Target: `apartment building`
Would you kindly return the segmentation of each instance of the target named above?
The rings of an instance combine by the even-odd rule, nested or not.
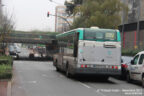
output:
[[[66,6],[58,6],[57,5],[56,10],[55,16],[56,14],[55,19],[55,32],[60,32],[61,33],[66,31],[70,29],[71,28],[69,28],[73,21],[73,17],[68,17],[68,16],[65,10],[66,10]]]
[[[128,4],[129,12],[128,10],[128,14],[127,18],[123,13],[122,17],[122,21],[123,20],[121,25],[119,27],[120,31],[121,31],[123,39],[122,37],[123,44],[122,42],[124,48],[132,48],[136,49],[137,48],[142,48],[140,49],[144,48],[144,0],[122,0],[122,2],[126,4],[127,6]]]

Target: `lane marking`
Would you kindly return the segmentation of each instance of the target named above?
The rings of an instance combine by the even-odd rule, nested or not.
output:
[[[47,77],[47,75],[46,74],[42,74],[43,77]]]
[[[95,90],[96,93],[102,96],[108,96],[104,94],[98,90]],[[93,88],[88,85],[82,82],[79,82],[80,84],[88,88]]]
[[[87,88],[92,88],[90,86],[84,83],[80,82],[79,81],[80,84]],[[104,94],[103,93],[98,91],[99,90],[95,90],[96,93],[102,96],[108,96]]]
[[[85,84],[81,82],[79,82],[80,84],[88,88],[92,88],[86,84]]]
[[[38,82],[36,81],[28,81],[28,83],[36,84]]]
[[[96,93],[103,96],[108,96],[104,94],[103,93],[98,91],[99,90],[95,90]]]

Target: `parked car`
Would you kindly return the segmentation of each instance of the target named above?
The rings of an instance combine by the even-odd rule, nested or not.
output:
[[[15,49],[17,53],[21,53],[21,51],[20,47],[16,46],[14,46]]]
[[[17,51],[13,45],[10,45],[9,48],[9,55],[13,57],[14,59],[18,59],[19,57],[18,53],[17,52]]]
[[[127,82],[136,81],[134,80],[139,81],[141,82],[143,87],[144,87],[144,51],[137,53],[128,65],[126,78],[127,80]]]

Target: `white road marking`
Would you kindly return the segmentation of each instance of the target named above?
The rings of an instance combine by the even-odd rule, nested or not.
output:
[[[45,74],[41,75],[44,77],[47,77],[47,75]]]
[[[36,84],[38,82],[36,81],[30,81],[27,83],[31,83]]]
[[[20,86],[17,88],[21,89],[23,87]]]
[[[96,93],[102,96],[108,96],[104,94],[103,93],[98,91],[99,90],[95,90]],[[84,83],[80,82],[79,81],[80,84],[88,88],[92,88],[90,86]]]
[[[108,96],[102,93],[97,90],[95,91],[98,95],[99,94],[103,96]]]
[[[81,82],[79,82],[80,84],[88,88],[92,88],[91,87]]]

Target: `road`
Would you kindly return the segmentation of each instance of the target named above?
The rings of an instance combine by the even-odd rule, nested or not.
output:
[[[111,77],[108,81],[103,82],[99,80],[86,78],[88,77],[82,78],[70,79],[65,76],[64,73],[60,73],[56,71],[55,67],[53,67],[52,62],[45,61],[14,61],[14,69],[13,73],[14,75],[12,81],[12,96],[143,96],[142,94],[142,90],[144,93],[144,90],[139,83],[131,84],[130,84],[125,81],[117,79]],[[136,95],[131,95],[134,94]]]

